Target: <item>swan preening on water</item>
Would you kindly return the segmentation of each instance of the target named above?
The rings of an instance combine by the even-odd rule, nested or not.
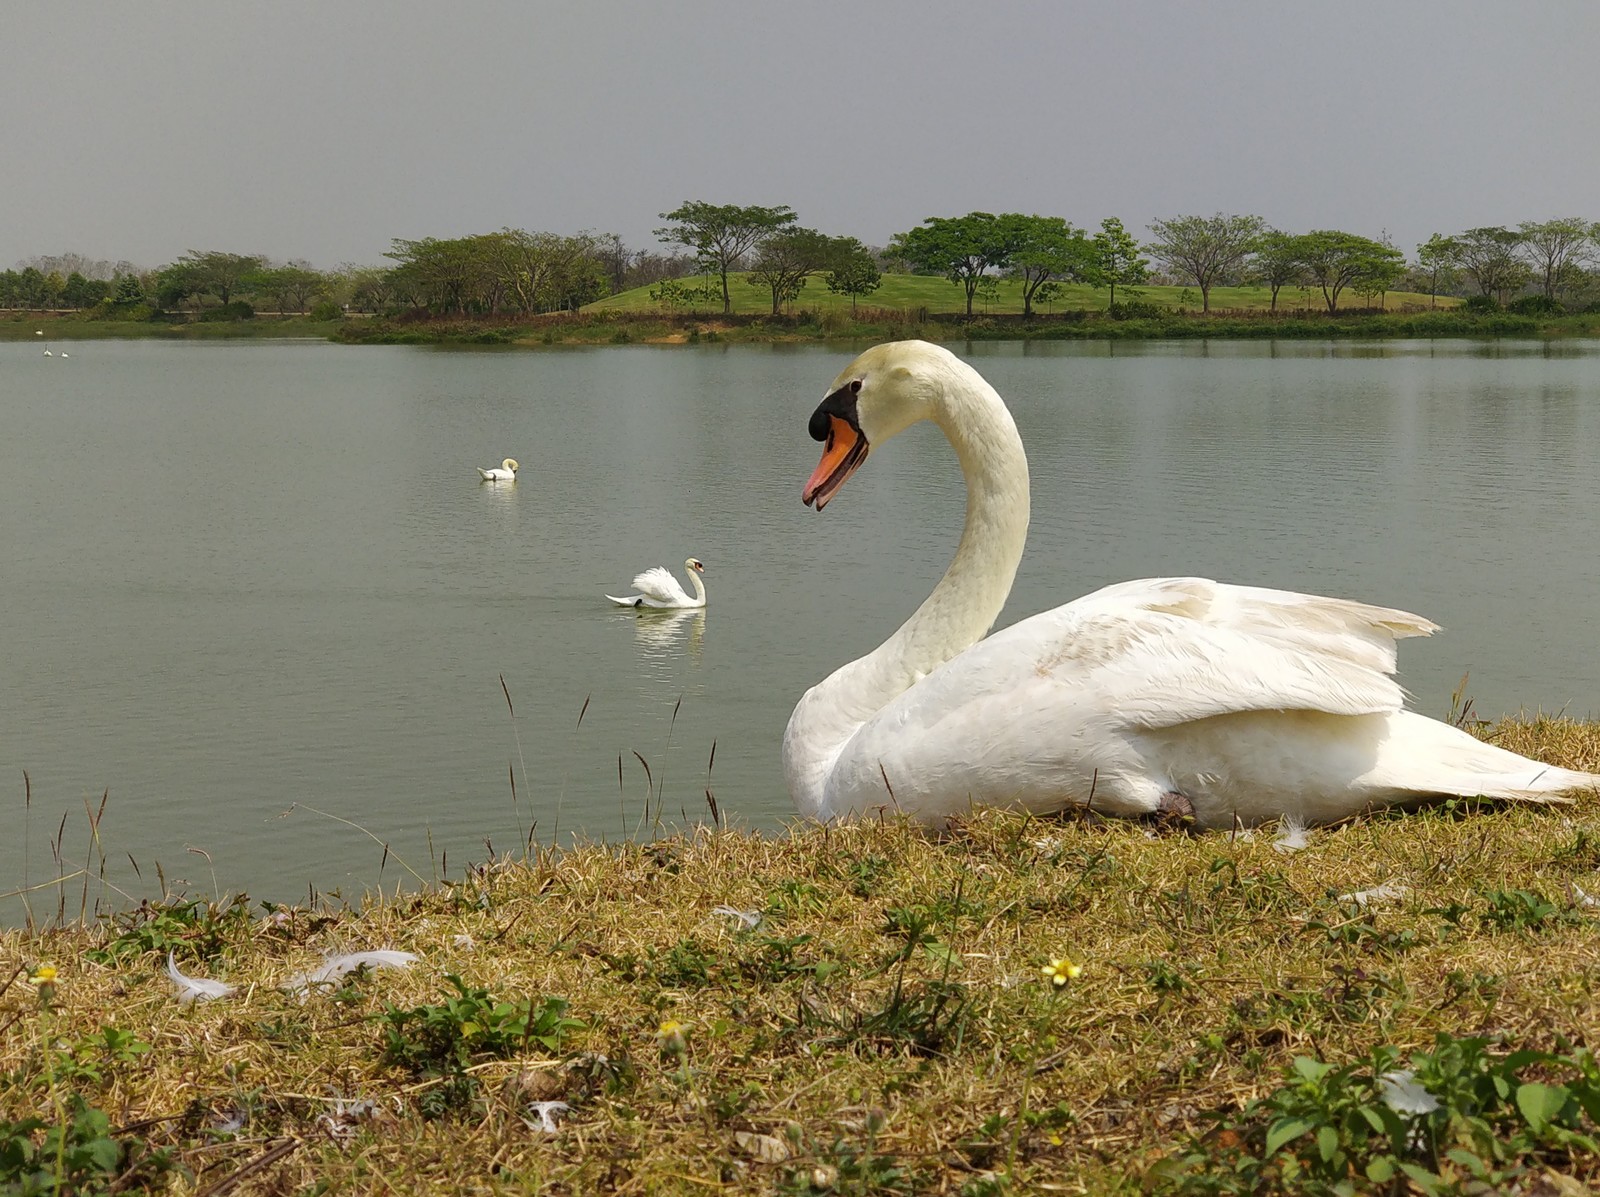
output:
[[[873,449],[921,419],[932,420],[950,440],[966,479],[968,502],[964,530],[950,568],[918,610],[875,651],[838,669],[802,696],[787,727],[782,753],[790,793],[802,814],[831,820],[889,808],[935,824],[982,804],[1049,812],[1079,805],[1119,817],[1177,813],[1211,828],[1289,818],[1324,824],[1373,808],[1413,805],[1450,795],[1558,802],[1566,792],[1600,785],[1600,776],[1551,767],[1482,742],[1462,730],[1403,709],[1403,692],[1394,679],[1397,640],[1438,630],[1423,617],[1363,603],[1189,578],[1158,578],[1115,584],[985,637],[1007,598],[1024,549],[1029,515],[1028,467],[1020,436],[1001,397],[974,369],[940,346],[908,340],[869,348],[846,368],[810,419],[810,433],[826,447],[801,496],[820,512]]]
[[[506,482],[515,482],[519,464],[515,459],[509,457],[504,459],[501,466],[492,468],[476,467],[483,481]]]
[[[636,575],[630,584],[638,593],[626,596],[604,596],[610,601],[620,606],[655,609],[678,608],[700,608],[706,606],[706,590],[701,578],[704,568],[698,558],[690,557],[685,562],[689,579],[695,591],[694,597],[688,594],[669,571],[663,567],[654,567]]]

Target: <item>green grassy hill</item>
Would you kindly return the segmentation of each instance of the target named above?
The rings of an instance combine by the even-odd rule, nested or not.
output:
[[[878,290],[860,300],[861,309],[926,309],[933,313],[964,311],[964,288],[938,277],[886,273]],[[1170,309],[1186,308],[1198,312],[1201,305],[1198,287],[1152,286],[1118,287],[1118,303],[1134,300]],[[1211,291],[1212,312],[1266,311],[1270,306],[1270,291],[1264,287],[1216,287]],[[1104,310],[1109,304],[1109,291],[1080,284],[1067,284],[1052,305],[1035,305],[1041,314],[1079,309]],[[743,272],[730,275],[729,284],[735,314],[758,315],[771,311],[770,292],[764,287],[752,286]],[[585,311],[655,312],[664,310],[646,286],[610,296],[585,307]],[[794,306],[796,310],[850,310],[850,297],[830,293],[820,276],[811,279]],[[976,298],[973,314],[1021,314],[1021,283],[1001,279],[997,299],[986,305]],[[1308,307],[1321,313],[1326,307],[1319,289],[1284,288],[1279,294],[1278,309],[1292,311]],[[1384,305],[1391,310],[1431,305],[1427,294],[1390,291]],[[1340,309],[1366,307],[1366,298],[1348,290],[1340,295]],[[696,303],[694,312],[721,314],[720,294],[716,301]],[[718,279],[699,276],[681,281],[690,286],[705,285],[718,290]],[[1439,296],[1436,304],[1441,308],[1457,306],[1457,299]],[[690,315],[689,307],[678,311]]]

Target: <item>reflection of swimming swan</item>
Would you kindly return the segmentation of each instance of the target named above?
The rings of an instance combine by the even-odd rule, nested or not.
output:
[[[691,652],[697,652],[703,638],[706,619],[706,609],[702,607],[673,609],[641,609],[634,623],[636,642],[641,650],[651,655],[664,655],[676,649],[685,631],[688,632],[687,645]]]
[[[1180,577],[1118,583],[984,637],[1005,602],[1024,549],[1029,513],[1028,468],[1020,436],[1000,396],[974,369],[941,347],[911,340],[869,348],[845,369],[810,419],[810,434],[827,445],[801,496],[820,510],[880,443],[922,419],[934,421],[954,447],[969,492],[965,526],[950,568],[918,610],[880,648],[838,669],[801,698],[786,729],[783,756],[789,790],[803,814],[834,819],[888,807],[934,824],[983,802],[1043,812],[1084,805],[1111,815],[1179,814],[1211,827],[1285,817],[1326,823],[1375,807],[1406,806],[1448,794],[1550,802],[1566,791],[1600,785],[1600,776],[1553,768],[1482,742],[1462,730],[1402,709],[1403,693],[1393,678],[1396,639],[1431,633],[1436,625],[1411,614],[1349,601]]]
[[[691,557],[685,561],[689,579],[695,590],[695,596],[691,597],[665,567],[654,567],[635,576],[630,586],[641,593],[621,597],[606,595],[607,599],[618,605],[640,608],[697,608],[706,606],[706,590],[700,576],[705,568],[698,559]]]
[[[515,482],[519,464],[516,460],[508,457],[504,459],[501,467],[489,468],[477,467],[482,480],[497,482]]]

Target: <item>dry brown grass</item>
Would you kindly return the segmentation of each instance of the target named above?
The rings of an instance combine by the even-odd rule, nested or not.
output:
[[[1275,1089],[1296,1055],[1344,1063],[1382,1044],[1422,1050],[1441,1032],[1537,1048],[1588,1042],[1600,1024],[1599,916],[1579,895],[1600,892],[1600,798],[1570,806],[1378,815],[1315,834],[1307,850],[1283,855],[1266,834],[1151,837],[1130,823],[979,814],[957,835],[935,839],[898,824],[798,828],[779,836],[697,830],[651,844],[589,845],[478,869],[464,883],[370,901],[356,911],[299,909],[275,916],[206,904],[148,911],[117,924],[0,935],[0,1119],[59,1122],[77,1092],[134,1148],[115,1167],[136,1166],[146,1146],[170,1151],[170,1169],[133,1171],[124,1182],[185,1193],[410,1192],[1112,1192],[1136,1188],[1145,1169],[1208,1129],[1207,1117]],[[445,1010],[449,973],[506,1001],[561,996],[582,1025],[551,1050],[530,1041],[494,1053],[492,1033],[467,1030],[466,1068],[438,1076],[385,1060],[385,1008]],[[418,967],[354,976],[344,989],[300,999],[273,987],[329,952],[383,947],[417,952]],[[1498,741],[1557,763],[1600,768],[1600,725],[1541,719],[1494,729]],[[180,969],[238,984],[232,998],[180,1007],[164,974],[163,936],[175,938]],[[1557,913],[1529,920],[1496,915],[1496,893],[1541,894]],[[1388,881],[1409,887],[1403,898],[1362,910],[1335,896]],[[1081,976],[1054,992],[1040,967],[1063,955],[1083,964]],[[531,1128],[533,1100],[568,1102],[555,1134]],[[1600,1180],[1600,1160],[1577,1150],[1562,1165],[1585,1184]],[[23,975],[46,961],[61,971],[51,1003]],[[129,1033],[149,1051],[105,1048],[104,1027]],[[761,911],[762,925],[747,930],[716,906]],[[374,1103],[341,1116],[339,1100]]]

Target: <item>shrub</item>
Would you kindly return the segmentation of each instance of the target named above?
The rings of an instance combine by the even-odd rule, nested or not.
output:
[[[199,320],[203,322],[227,322],[254,319],[255,311],[251,304],[242,300],[235,300],[215,308],[207,309],[200,314]]]
[[[1506,305],[1506,310],[1514,314],[1534,316],[1545,315],[1560,315],[1565,313],[1565,306],[1551,297],[1541,294],[1534,294],[1521,297]]]
[[[1161,307],[1153,303],[1137,301],[1131,301],[1118,304],[1111,304],[1107,310],[1108,316],[1114,320],[1161,319],[1165,314]]]
[[[340,320],[343,316],[343,310],[338,304],[331,300],[323,300],[315,305],[310,312],[310,320],[324,322]]]
[[[1498,312],[1502,309],[1497,299],[1489,295],[1475,295],[1467,298],[1462,305],[1463,311],[1474,314],[1484,314]]]

